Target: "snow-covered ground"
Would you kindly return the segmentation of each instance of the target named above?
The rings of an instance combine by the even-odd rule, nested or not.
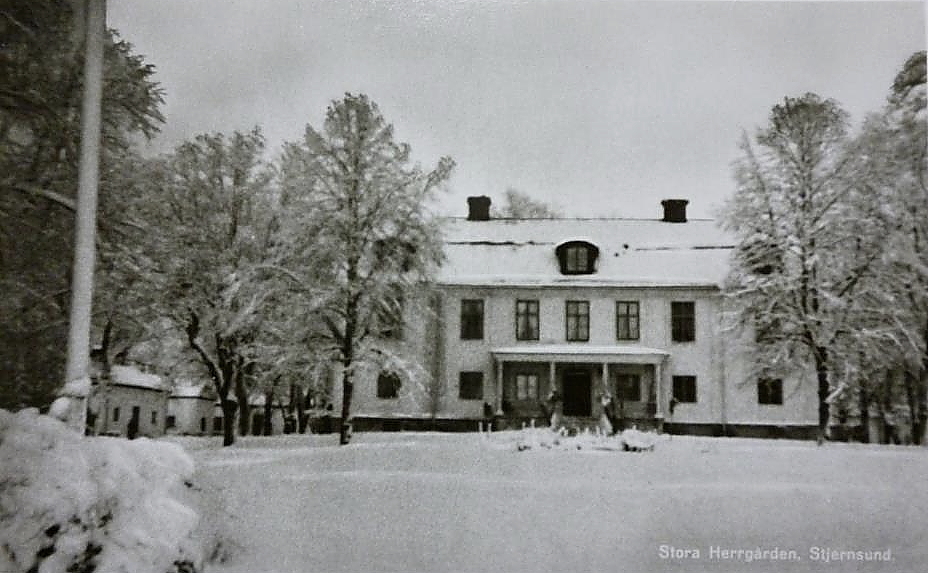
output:
[[[224,495],[234,538],[230,560],[207,571],[249,573],[366,571],[479,572],[600,571],[621,572],[872,571],[900,573],[928,571],[928,449],[787,441],[677,437],[661,439],[653,452],[516,450],[516,433],[502,432],[485,441],[479,434],[357,433],[351,446],[337,447],[335,436],[287,436],[243,439],[232,448],[220,449],[218,438],[178,439]],[[841,561],[813,560],[825,550],[870,552],[841,554]],[[730,550],[752,550],[767,550],[760,560]],[[876,550],[893,561],[858,561],[860,557],[876,558]],[[774,554],[798,560],[772,559]]]

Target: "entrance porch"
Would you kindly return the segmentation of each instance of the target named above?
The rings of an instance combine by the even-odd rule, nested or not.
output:
[[[660,427],[664,419],[662,389],[663,365],[668,355],[667,351],[637,346],[617,346],[597,347],[574,345],[536,345],[493,349],[492,353],[495,369],[495,414],[509,427],[516,427],[531,420],[546,426],[552,405],[549,398],[554,390],[561,399],[552,403],[556,411],[574,426],[595,425],[604,412],[602,397],[607,394],[613,397],[613,413],[623,424]]]

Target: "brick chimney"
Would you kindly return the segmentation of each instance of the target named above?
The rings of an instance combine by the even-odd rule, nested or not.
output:
[[[467,220],[472,221],[488,221],[490,218],[490,213],[491,199],[487,196],[472,196],[467,198],[468,208],[469,210]]]
[[[686,211],[688,200],[684,199],[666,199],[661,201],[661,205],[663,206],[664,212],[662,221],[674,223],[683,223],[687,222]]]

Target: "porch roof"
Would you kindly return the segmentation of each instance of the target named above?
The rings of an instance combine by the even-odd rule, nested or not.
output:
[[[495,359],[505,361],[546,362],[574,362],[656,364],[662,362],[670,353],[664,350],[633,345],[620,345],[596,346],[564,344],[538,345],[495,348],[490,351]]]

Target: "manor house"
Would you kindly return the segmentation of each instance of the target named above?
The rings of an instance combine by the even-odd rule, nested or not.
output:
[[[468,217],[447,220],[444,228],[446,261],[439,273],[436,285],[416,311],[409,309],[395,348],[415,365],[408,376],[374,371],[356,379],[352,409],[354,429],[474,429],[491,420],[496,428],[544,422],[552,389],[560,396],[556,406],[568,423],[591,426],[603,412],[602,396],[608,394],[628,425],[661,428],[665,432],[722,435],[803,437],[814,435],[817,419],[815,384],[801,383],[800,378],[760,379],[751,372],[753,335],[725,329],[722,289],[735,241],[712,220],[687,218],[687,199],[662,200],[662,217],[653,219],[600,218],[492,219],[489,197],[470,197]]]

